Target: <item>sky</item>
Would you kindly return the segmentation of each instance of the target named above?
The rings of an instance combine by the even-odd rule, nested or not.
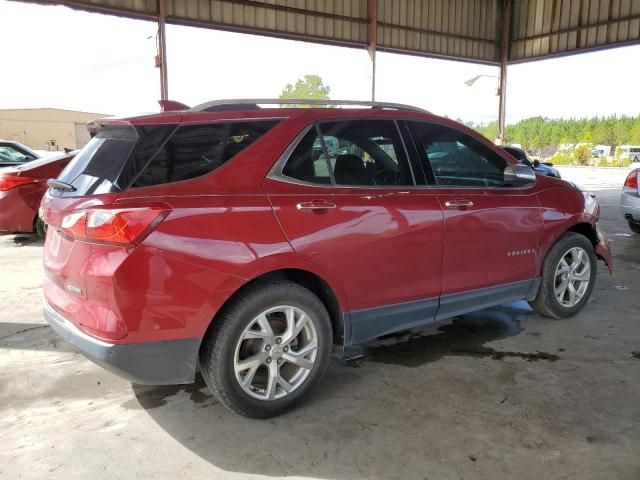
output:
[[[154,66],[156,27],[154,23],[76,11],[60,6],[41,6],[0,0],[0,42],[4,71],[0,78],[0,108],[60,108],[118,115],[158,111],[159,71]],[[307,74],[318,74],[331,88],[330,98],[370,100],[371,64],[365,49],[337,47],[189,27],[167,25],[169,98],[193,105],[212,99],[235,98],[277,98],[284,86]],[[507,123],[534,116],[562,118],[617,114],[636,115],[640,114],[640,45],[510,66],[508,70]],[[498,67],[396,54],[377,53],[376,100],[412,104],[449,117],[483,124],[496,119],[498,110],[497,77],[482,77],[470,88],[464,81],[480,74],[498,76]]]

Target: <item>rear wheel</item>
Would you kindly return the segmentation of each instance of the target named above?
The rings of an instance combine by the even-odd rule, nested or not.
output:
[[[534,310],[543,315],[554,318],[565,318],[575,315],[584,307],[591,295],[595,282],[597,265],[593,246],[587,238],[577,233],[566,232],[549,251],[543,265],[541,283],[537,296],[530,304]]]
[[[640,234],[640,223],[639,221],[629,220],[629,226],[632,231],[638,234]]]
[[[327,369],[332,343],[332,331],[328,313],[321,301],[310,291],[295,283],[284,281],[272,283],[260,283],[246,289],[216,318],[201,351],[200,362],[204,380],[218,400],[233,411],[244,416],[256,418],[267,418],[283,413],[301,401],[318,382]]]

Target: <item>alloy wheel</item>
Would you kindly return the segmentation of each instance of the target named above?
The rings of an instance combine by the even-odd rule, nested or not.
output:
[[[315,364],[318,353],[318,335],[313,319],[300,308],[286,305],[271,308],[257,315],[248,325],[239,338],[234,354],[234,365],[235,377],[243,391],[254,398],[262,400],[276,400],[291,394],[305,382]]]
[[[584,296],[590,283],[591,269],[590,258],[586,251],[580,247],[573,247],[566,252],[562,257],[556,268],[554,278],[554,292],[557,300],[562,306],[570,308],[578,304]]]

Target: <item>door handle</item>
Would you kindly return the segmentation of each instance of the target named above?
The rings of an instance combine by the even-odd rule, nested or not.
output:
[[[336,208],[336,204],[322,200],[315,200],[307,202],[301,202],[296,204],[296,209],[300,211],[320,211],[334,209]]]
[[[455,200],[446,201],[445,203],[445,207],[449,209],[457,209],[461,210],[473,207],[474,203],[470,200],[462,199],[453,199]]]

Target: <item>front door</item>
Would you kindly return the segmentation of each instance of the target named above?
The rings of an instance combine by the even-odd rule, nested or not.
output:
[[[356,343],[382,335],[432,321],[438,306],[443,249],[443,233],[442,212],[435,194],[416,187],[406,153],[395,122],[391,120],[355,120],[350,121],[325,122],[313,126],[301,140],[278,172],[266,180],[264,187],[287,238],[297,253],[335,276],[347,298],[351,331],[345,343]]]
[[[472,308],[479,309],[500,300],[507,300],[525,297],[536,276],[536,260],[539,250],[542,227],[542,211],[537,200],[535,187],[515,187],[505,184],[502,174],[507,161],[481,141],[456,129],[435,123],[411,122],[410,126],[425,168],[433,184],[432,188],[442,207],[445,225],[441,307],[438,317],[451,316]]]

